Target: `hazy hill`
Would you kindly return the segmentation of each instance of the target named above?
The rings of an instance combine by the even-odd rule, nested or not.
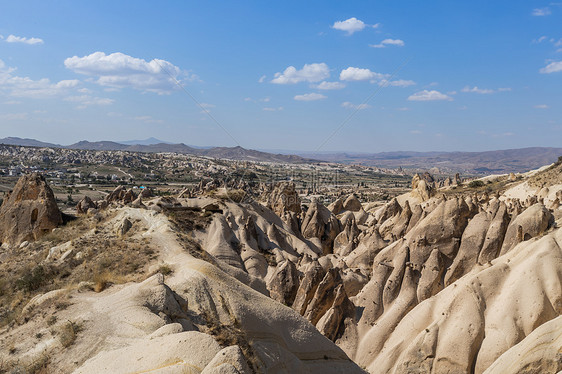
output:
[[[151,145],[163,143],[169,144],[169,143],[158,139],[153,137],[152,137],[142,140],[135,140],[119,141],[120,144],[131,145]]]
[[[60,147],[62,146],[56,144],[44,142],[39,141],[34,139],[14,137],[8,137],[0,139],[0,144],[13,145],[27,146],[38,147]]]
[[[154,144],[126,144],[110,141],[100,141],[92,142],[85,140],[66,146],[43,142],[32,139],[24,139],[13,137],[0,139],[0,144],[42,147],[49,147],[88,150],[111,151],[125,151],[155,153],[165,152],[189,154],[218,158],[238,160],[279,162],[300,163],[318,161],[313,159],[292,155],[273,154],[259,151],[246,149],[240,146],[232,147],[195,148],[182,143],[176,144],[171,144],[162,142]],[[150,143],[159,139],[150,138],[140,142],[146,143]]]
[[[436,167],[445,172],[481,173],[486,174],[497,173],[522,172],[537,168],[555,162],[562,153],[562,148],[532,147],[528,148],[476,152],[386,152],[367,154],[369,153],[335,153],[301,154],[303,156],[322,159],[327,161],[347,163],[358,163],[386,168],[427,169]]]

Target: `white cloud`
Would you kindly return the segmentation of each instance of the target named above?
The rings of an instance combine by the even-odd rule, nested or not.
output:
[[[547,39],[548,39],[546,35],[545,37],[544,35],[540,37],[537,39],[535,39],[531,42],[536,43],[541,43]]]
[[[540,105],[535,105],[534,108],[537,109],[549,109],[549,106],[545,104],[538,104]]]
[[[8,105],[15,105],[23,103],[21,101],[13,100],[9,100],[4,102],[3,103],[3,104]]]
[[[0,91],[13,97],[20,97],[41,98],[50,97],[66,93],[80,84],[79,80],[63,80],[53,84],[49,79],[45,78],[37,80],[34,80],[28,77],[20,77],[12,74],[16,69],[7,67],[1,59],[0,61]]]
[[[327,98],[327,97],[321,94],[315,93],[307,93],[309,94],[298,95],[294,96],[294,100],[301,101],[312,101],[321,100]]]
[[[347,81],[358,81],[373,80],[377,80],[386,78],[386,75],[384,74],[373,72],[368,69],[359,68],[353,67],[349,67],[341,71],[340,76],[340,80]]]
[[[365,103],[361,104],[354,104],[350,102],[344,102],[340,105],[343,107],[348,109],[363,110],[371,107],[371,106]]]
[[[142,116],[138,116],[134,117],[135,120],[142,121],[146,123],[163,123],[163,121],[162,120],[154,119],[153,117],[146,115]]]
[[[532,14],[534,16],[547,16],[551,14],[551,10],[547,7],[543,7],[545,8],[537,8],[533,9]]]
[[[405,45],[404,41],[399,39],[384,39],[384,40],[379,43],[380,44],[374,44],[376,45],[371,44],[370,47],[377,48],[384,48],[387,46],[397,46],[401,47]]]
[[[332,82],[324,81],[317,85],[312,86],[317,89],[323,90],[334,90],[341,89],[345,88],[345,84],[340,82]]]
[[[401,107],[396,110],[403,111],[410,111],[410,108],[406,107]]]
[[[266,75],[262,75],[259,79],[258,81],[259,83],[263,83],[266,79]]]
[[[359,31],[363,30],[367,25],[362,21],[354,17],[353,17],[343,21],[336,21],[332,26],[334,29],[343,31],[347,32],[348,35],[351,35],[356,32]]]
[[[78,96],[70,96],[63,99],[66,101],[79,103],[78,109],[83,109],[89,106],[101,106],[110,105],[114,103],[113,99],[97,97],[93,97],[88,95],[82,95]]]
[[[275,112],[276,111],[281,111],[285,108],[281,107],[276,107],[278,108],[270,107],[265,107],[264,106],[263,111]]]
[[[65,66],[69,69],[77,73],[93,77],[97,77],[96,83],[102,86],[113,88],[121,88],[130,87],[145,92],[154,92],[160,94],[169,94],[172,89],[177,89],[176,81],[189,80],[196,80],[197,76],[189,74],[167,61],[159,59],[154,59],[150,61],[134,57],[118,52],[107,55],[102,52],[95,52],[87,56],[81,57],[76,56],[68,58],[64,62]]]
[[[539,69],[540,73],[547,74],[557,72],[561,72],[562,70],[562,61],[557,61],[549,63],[546,67]]]
[[[411,86],[416,84],[414,81],[410,80],[403,80],[387,81],[385,78],[378,83],[381,86],[390,85],[388,86],[401,87],[406,87]]]
[[[450,101],[454,100],[451,97],[440,92],[435,90],[424,90],[416,93],[408,97],[409,102],[410,101]]]
[[[466,93],[488,94],[491,94],[499,92],[504,92],[511,91],[511,88],[486,89],[480,88],[476,86],[472,87],[466,86],[461,90],[461,92]]]
[[[22,43],[31,45],[38,44],[42,44],[44,43],[43,39],[31,37],[33,38],[20,37],[13,35],[9,35],[5,40],[6,42],[11,43]]]
[[[410,133],[415,135],[416,134],[420,134],[423,132],[419,130],[411,130]]]
[[[302,82],[318,82],[328,78],[330,74],[327,64],[323,63],[313,63],[311,64],[305,64],[301,70],[297,70],[294,66],[287,67],[283,73],[279,72],[275,74],[275,78],[270,82],[277,84],[294,84]]]

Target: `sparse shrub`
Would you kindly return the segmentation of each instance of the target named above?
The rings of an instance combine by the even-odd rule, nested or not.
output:
[[[94,291],[97,293],[101,292],[109,286],[111,282],[110,281],[111,275],[107,272],[102,272],[102,273],[95,274],[93,279],[94,283]]]
[[[168,264],[164,264],[159,267],[158,272],[165,276],[166,276],[172,273],[173,271]]]
[[[468,185],[468,187],[473,188],[478,188],[484,186],[484,182],[480,180],[472,180]]]
[[[47,273],[42,265],[38,265],[18,279],[16,281],[16,287],[24,291],[29,292],[36,290],[43,285],[47,278]]]
[[[42,354],[42,355],[33,361],[28,365],[26,369],[27,369],[26,373],[33,374],[46,374],[50,372],[48,369],[48,365],[50,360],[50,357],[45,353]]]
[[[71,321],[67,321],[67,323],[63,324],[59,333],[59,340],[64,348],[68,348],[70,346],[75,342],[78,332],[82,329],[79,324]]]

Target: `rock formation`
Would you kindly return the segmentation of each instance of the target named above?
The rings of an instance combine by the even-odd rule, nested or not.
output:
[[[50,232],[59,225],[63,223],[61,213],[57,206],[54,195],[43,175],[36,173],[21,176],[13,190],[5,200],[0,208],[0,242],[12,245],[18,245],[24,241],[32,241],[37,239]]]

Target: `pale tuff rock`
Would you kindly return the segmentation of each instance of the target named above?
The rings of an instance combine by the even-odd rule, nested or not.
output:
[[[480,251],[481,250],[488,231],[491,219],[490,214],[483,210],[471,219],[463,233],[460,246],[458,253],[448,271],[445,278],[445,284],[448,285],[457,280],[467,273],[477,264]]]
[[[278,264],[273,274],[267,283],[267,286],[270,293],[270,297],[285,305],[291,306],[295,299],[299,285],[299,273],[294,263],[290,260],[286,260],[279,264]]]
[[[317,239],[322,249],[323,254],[333,253],[333,242],[336,237],[342,230],[340,221],[323,205],[317,202],[312,202],[309,206],[303,221],[301,231],[304,237],[308,239]]]
[[[412,180],[412,190],[411,194],[415,197],[419,198],[421,201],[425,201],[429,200],[434,193],[433,182],[433,178],[429,174],[420,176],[419,174],[415,174]]]
[[[334,240],[333,248],[333,252],[341,256],[345,256],[352,252],[356,247],[358,243],[358,238],[360,231],[355,222],[355,219],[351,219],[346,222],[343,231],[338,234]]]
[[[76,210],[78,214],[85,214],[91,209],[97,209],[97,207],[93,200],[90,197],[86,196],[84,198],[80,200],[76,206]]]
[[[301,203],[300,198],[295,188],[294,183],[283,182],[276,185],[268,197],[268,207],[275,212],[278,216],[282,216],[286,212],[292,212],[297,214],[301,213]]]
[[[348,197],[343,203],[343,209],[346,210],[356,212],[362,210],[363,208],[360,202],[357,197],[353,194],[352,194],[348,196]]]
[[[520,341],[538,325],[559,315],[562,311],[559,264],[562,252],[552,237],[545,237],[539,241],[518,247],[506,257],[500,258],[492,267],[470,276],[464,277],[435,296],[422,302],[396,324],[387,325],[382,317],[360,341],[355,359],[372,373],[407,373],[416,368],[426,368],[424,372],[465,372],[475,361],[474,373],[481,373],[495,361],[501,354]],[[400,308],[392,308],[384,313],[398,313]],[[520,290],[526,290],[523,296]]]
[[[553,222],[553,218],[552,213],[541,204],[535,204],[527,209],[519,215],[509,224],[501,250],[501,256],[509,251],[516,245],[522,241],[528,240],[541,234],[546,231]]]
[[[0,208],[0,242],[15,246],[25,241],[33,241],[50,232],[62,223],[62,216],[57,206],[53,192],[42,175],[35,173],[22,176],[18,181],[13,190],[5,200]]]
[[[501,202],[494,214],[489,227],[486,233],[486,237],[479,255],[478,258],[478,264],[484,264],[490,262],[499,255],[510,219],[506,205],[502,202]]]
[[[551,373],[553,374],[562,372],[562,315],[539,326],[535,330],[519,343],[514,346],[501,355],[491,366],[484,371],[484,374],[520,374]]]

